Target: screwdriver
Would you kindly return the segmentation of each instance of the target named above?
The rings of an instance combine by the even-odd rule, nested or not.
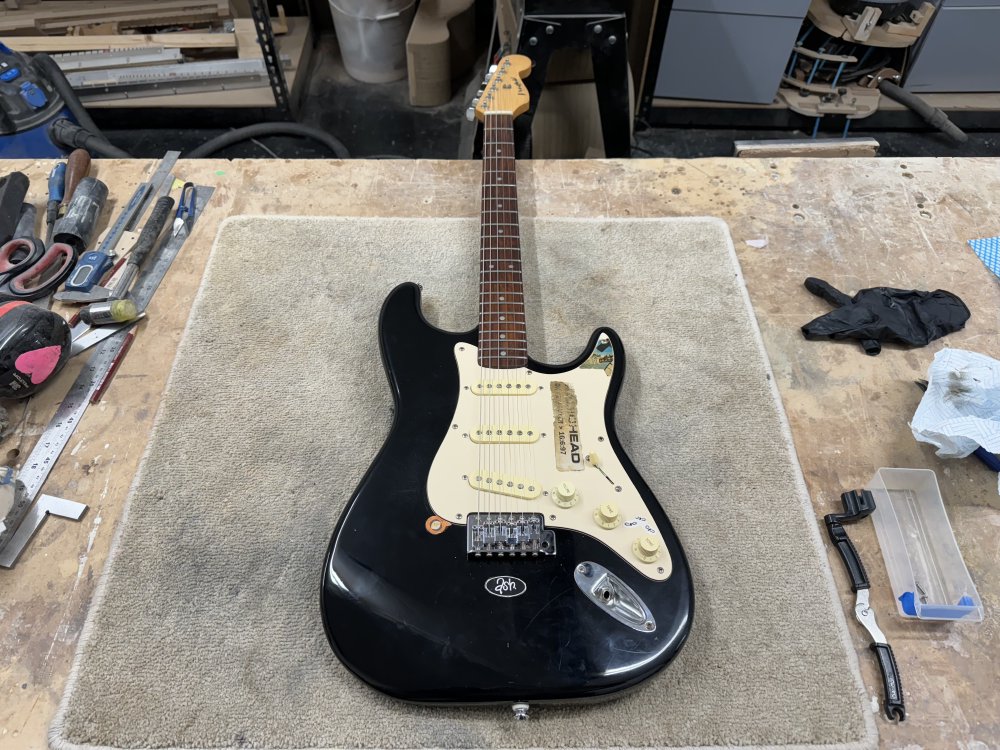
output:
[[[65,192],[65,176],[67,165],[63,161],[53,167],[48,178],[48,198],[46,216],[47,231],[46,236],[46,245],[51,244],[54,224],[58,216],[60,205],[63,200]]]

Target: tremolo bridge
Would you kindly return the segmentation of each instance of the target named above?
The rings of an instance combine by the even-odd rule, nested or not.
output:
[[[540,513],[511,512],[507,513],[472,513],[467,516],[467,551],[470,556],[477,557],[511,556],[524,557],[548,555],[556,555],[555,533],[544,528],[544,516]]]

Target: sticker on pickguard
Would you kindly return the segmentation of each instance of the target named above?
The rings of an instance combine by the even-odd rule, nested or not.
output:
[[[612,375],[614,367],[614,351],[613,346],[609,338],[605,335],[601,335],[598,340],[592,353],[581,366],[581,368],[592,369],[602,369],[609,377]]]
[[[642,516],[636,516],[629,520],[625,521],[623,525],[630,528],[639,527],[647,533],[651,535],[656,535],[657,533],[656,529],[652,526],[646,518]]]
[[[580,447],[580,435],[576,393],[570,384],[559,381],[553,381],[550,386],[554,419],[554,435],[557,471],[583,471],[585,466]]]

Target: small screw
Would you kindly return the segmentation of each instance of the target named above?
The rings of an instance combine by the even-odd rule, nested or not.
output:
[[[528,41],[530,46],[535,46],[539,43],[537,37],[531,36]]]
[[[599,24],[598,24],[593,27],[593,30],[595,34],[599,34],[603,32],[603,26]]]
[[[549,520],[556,520],[556,516],[557,515],[553,514],[549,516]]]
[[[459,514],[456,514],[456,519],[461,520],[463,516],[461,513],[457,513]]]
[[[663,574],[664,573],[664,569],[663,567],[659,567],[658,566],[657,571],[659,574]]]
[[[610,37],[609,35],[608,41],[610,45],[614,45],[617,41],[617,37],[615,35],[611,35]]]
[[[606,439],[602,436],[599,436],[598,438],[598,442],[604,442],[605,440]]]
[[[464,481],[468,481],[468,475],[462,475],[462,480]]]
[[[549,494],[549,492],[547,491],[543,491],[543,496],[548,496]],[[554,519],[554,516],[553,517]]]
[[[550,25],[547,25],[545,29],[545,33],[548,35],[552,35],[554,32],[554,26]]]
[[[622,487],[620,486],[615,486],[615,491],[620,493],[621,491],[622,493]]]
[[[644,623],[645,629],[649,631],[653,630],[654,626],[653,622],[648,621]]]
[[[457,429],[458,425],[459,424],[453,424],[452,427],[452,429]]]
[[[465,347],[464,346],[460,346],[459,349],[459,351],[465,351]]]

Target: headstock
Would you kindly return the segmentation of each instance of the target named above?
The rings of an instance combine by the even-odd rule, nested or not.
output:
[[[487,77],[467,113],[468,120],[478,119],[483,122],[488,112],[509,112],[515,118],[529,108],[529,95],[522,79],[530,74],[532,63],[528,57],[514,54],[503,57],[497,65],[491,65]]]

